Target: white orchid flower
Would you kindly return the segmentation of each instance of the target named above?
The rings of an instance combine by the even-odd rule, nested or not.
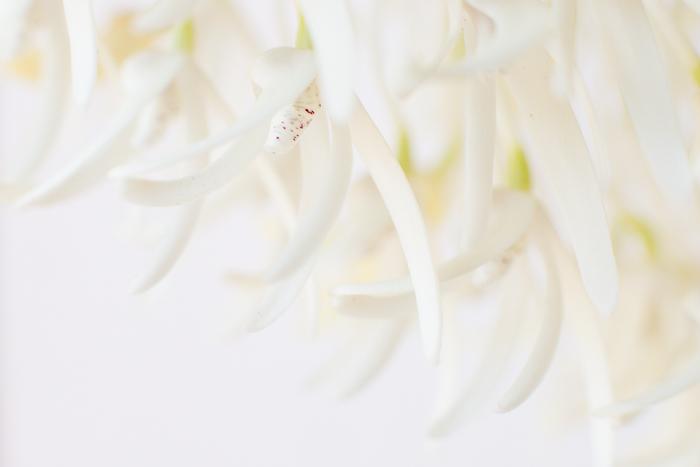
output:
[[[123,178],[121,185],[122,194],[128,201],[145,206],[173,206],[201,199],[233,180],[258,154],[290,150],[299,140],[302,147],[302,160],[328,150],[324,112],[315,89],[315,52],[288,48],[279,48],[266,52],[256,62],[250,72],[251,80],[261,89],[256,102],[248,113],[226,131],[161,159],[124,166],[111,174]],[[257,330],[269,325],[291,305],[311,272],[322,243],[340,212],[349,185],[352,162],[349,130],[331,121],[331,143],[328,160],[315,163],[326,167],[324,177],[305,181],[303,189],[315,192],[307,212],[303,214],[289,244],[268,271],[267,279],[276,281],[254,314],[250,329]],[[362,106],[356,101],[350,128],[354,145],[362,156],[388,208],[403,244],[409,266],[415,281],[427,358],[437,364],[441,331],[439,291],[421,215],[405,177],[387,145]],[[149,180],[137,175],[204,153],[238,135],[236,140],[223,155],[206,168],[188,177],[166,181]],[[307,127],[317,134],[308,137]]]

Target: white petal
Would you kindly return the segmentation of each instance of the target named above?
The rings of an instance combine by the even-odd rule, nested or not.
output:
[[[434,73],[448,56],[454,48],[457,41],[462,33],[465,22],[465,13],[463,9],[461,0],[457,1],[452,0],[447,2],[448,15],[449,25],[446,37],[432,60],[424,67],[414,71],[409,69],[409,75],[404,77],[396,86],[397,95],[402,98],[407,96],[427,78]]]
[[[387,363],[396,350],[403,336],[408,323],[408,319],[393,319],[382,322],[373,322],[370,330],[361,336],[361,346],[355,349],[353,361],[347,364],[345,374],[339,388],[339,398],[345,398],[350,397],[359,391],[377,375]]]
[[[387,297],[382,297],[355,295],[343,295],[335,297],[332,303],[333,307],[338,313],[356,318],[396,318],[397,316],[406,315],[417,312],[415,297],[410,294],[403,294],[395,296]]]
[[[178,206],[175,216],[168,223],[166,230],[165,237],[160,239],[155,252],[144,269],[130,287],[129,291],[133,294],[139,294],[145,292],[162,280],[171,270],[183,253],[194,231],[202,210],[204,200],[199,200],[183,206]]]
[[[594,415],[600,417],[613,417],[633,413],[649,405],[664,401],[685,391],[699,384],[700,384],[700,353],[691,361],[685,369],[663,381],[644,394],[625,400],[616,402],[610,405],[601,408],[594,411]]]
[[[50,36],[45,53],[42,54],[42,74],[43,88],[40,100],[41,104],[30,126],[25,144],[19,155],[4,172],[3,183],[20,185],[27,184],[46,158],[57,136],[66,106],[70,80],[69,53],[68,38],[65,25],[56,4],[47,4],[46,18]]]
[[[177,207],[167,225],[164,238],[160,239],[155,251],[146,267],[130,287],[130,292],[136,294],[144,292],[156,284],[166,276],[181,257],[195,229],[203,208],[204,200],[198,200],[191,203]],[[178,81],[179,94],[188,135],[188,140],[193,141],[205,137],[208,131],[206,121],[206,113],[198,86],[197,75],[193,69],[197,67],[191,63],[183,69]],[[198,170],[206,161],[204,160],[194,160],[184,170]]]
[[[600,24],[601,38],[636,132],[645,157],[657,184],[668,197],[677,201],[689,199],[692,193],[692,184],[689,165],[662,60],[651,28],[640,0],[594,0],[594,4]]]
[[[349,131],[345,128],[333,126],[331,156],[328,165],[328,171],[325,175],[323,184],[320,188],[313,203],[307,212],[302,216],[291,240],[270,268],[265,276],[265,281],[273,281],[290,273],[310,254],[321,246],[340,213],[347,195],[352,171],[352,149]],[[326,122],[317,122],[318,125]]]
[[[474,77],[470,79],[468,90],[468,101],[466,121],[464,217],[462,247],[467,249],[475,245],[480,239],[486,228],[492,196],[493,172],[493,162],[495,146],[496,114],[496,102],[495,81],[493,75],[486,75],[483,80]]]
[[[318,254],[315,254],[306,260],[302,266],[293,273],[273,284],[267,292],[265,296],[256,308],[248,324],[247,328],[248,332],[253,332],[261,330],[270,325],[284,313],[292,304],[299,294],[309,278],[313,270]]]
[[[538,0],[521,0],[516,2],[508,0],[468,0],[469,4],[489,17],[494,23],[495,31],[492,39],[479,47],[475,55],[467,59],[462,63],[449,68],[445,71],[451,74],[458,73],[473,72],[484,69],[495,69],[543,40],[552,27],[552,11]]]
[[[531,196],[518,192],[506,190],[494,190],[494,204],[489,226],[481,244],[469,251],[461,254],[450,260],[439,265],[437,271],[440,282],[446,282],[461,276],[494,259],[520,239],[530,226],[533,218],[535,204]],[[333,287],[329,292],[333,295],[386,295],[408,293],[415,289],[409,275],[391,280],[376,282],[349,284],[344,284]]]
[[[527,281],[522,278],[524,262],[518,260],[504,278],[498,316],[490,335],[477,369],[474,373],[468,386],[462,390],[458,398],[445,406],[431,423],[428,429],[428,436],[435,437],[445,436],[452,432],[471,416],[478,407],[483,404],[492,391],[502,375],[513,352],[524,311]]]
[[[697,14],[700,15],[700,0],[683,0],[684,3]]]
[[[52,202],[71,196],[95,184],[107,174],[112,168],[121,163],[129,154],[127,147],[130,133],[139,112],[146,104],[168,86],[183,63],[183,57],[176,55],[153,53],[145,53],[137,56],[124,65],[122,80],[128,93],[127,100],[117,118],[108,131],[65,168],[47,181],[28,192],[17,201],[16,208],[34,204]]]
[[[315,57],[319,73],[319,85],[323,102],[326,106],[333,121],[339,124],[347,122],[352,113],[355,102],[353,87],[356,63],[355,39],[349,10],[345,0],[300,0],[299,4],[307,27],[313,43]]]
[[[602,331],[597,320],[600,316],[585,298],[586,294],[575,264],[569,253],[565,251],[553,232],[549,232],[548,237],[552,244],[557,247],[557,256],[565,299],[565,311],[566,323],[576,342],[582,375],[585,386],[588,407],[599,407],[613,401],[613,393],[609,360],[603,339]],[[618,422],[613,418],[605,419],[591,417],[589,412],[589,420],[594,450],[595,467],[612,467],[615,463],[615,428]]]
[[[569,95],[572,89],[572,74],[575,63],[574,55],[576,24],[576,10],[577,4],[576,0],[555,0],[553,6],[553,10],[555,21],[555,26],[556,38],[553,47],[552,55],[555,65],[555,72],[553,85],[556,92],[563,96]]]
[[[527,399],[539,385],[550,366],[560,333],[562,318],[562,297],[558,271],[547,240],[540,235],[533,235],[546,267],[547,282],[545,294],[545,309],[541,328],[536,340],[535,344],[525,365],[512,385],[499,400],[493,410],[497,413],[503,413],[514,409]]]
[[[618,279],[607,222],[601,197],[593,169],[584,140],[570,106],[565,100],[554,97],[549,88],[549,72],[552,68],[550,59],[542,49],[538,49],[514,64],[504,75],[523,116],[538,155],[543,165],[568,227],[584,285],[594,305],[605,315],[611,314],[616,305],[618,292]]]
[[[0,59],[4,60],[12,58],[19,52],[27,24],[28,15],[31,8],[36,0],[15,0],[0,2]],[[48,15],[60,21],[60,11]],[[47,7],[53,9],[53,5]]]
[[[160,30],[173,26],[187,18],[198,0],[159,0],[151,9],[135,20],[135,27],[143,32]]]
[[[87,106],[93,90],[97,76],[97,42],[96,31],[93,17],[91,0],[63,0],[66,20],[70,42],[71,59],[73,83],[73,92],[77,103],[81,106]]]
[[[173,180],[157,181],[133,178],[128,178],[120,180],[120,190],[124,199],[135,204],[146,206],[176,206],[200,199],[229,183],[243,171],[261,151],[269,128],[269,122],[264,122],[242,136],[235,142],[218,158],[206,168],[192,175]]]
[[[438,365],[441,339],[441,300],[438,279],[430,250],[426,229],[415,197],[402,170],[383,137],[361,103],[357,100],[351,123],[352,142],[363,159],[388,209],[402,246],[415,291],[419,315],[419,320],[424,352],[429,362],[434,365]]]
[[[584,112],[594,144],[595,149],[594,154],[594,160],[597,175],[604,192],[610,188],[611,180],[611,169],[609,153],[602,135],[600,124],[598,119],[589,93],[578,69],[574,68],[572,77],[573,81],[573,89],[575,94],[578,98]]]
[[[110,178],[120,178],[138,176],[157,169],[177,163],[183,160],[201,155],[253,128],[260,123],[269,119],[281,107],[294,101],[311,83],[315,78],[315,68],[313,62],[313,54],[309,51],[286,48],[278,48],[266,52],[257,59],[250,73],[251,79],[263,88],[252,108],[237,122],[221,133],[163,157],[125,165],[110,172]]]
[[[296,223],[296,208],[279,175],[267,157],[263,156],[256,159],[255,164],[256,171],[261,181],[271,197],[280,208],[285,229],[288,234],[292,236]],[[309,336],[313,336],[316,331],[318,318],[318,314],[320,310],[318,297],[319,297],[318,282],[312,273],[305,285],[303,291],[307,301],[305,309],[306,311],[306,328]],[[297,146],[291,151],[296,151],[296,154],[292,154],[292,157],[298,157],[299,147]]]

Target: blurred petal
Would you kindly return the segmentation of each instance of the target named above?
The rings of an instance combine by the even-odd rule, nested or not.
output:
[[[132,178],[128,178],[120,180],[120,190],[124,199],[135,204],[146,206],[176,206],[200,199],[226,185],[239,175],[253,160],[260,153],[269,129],[269,122],[264,122],[242,136],[227,149],[223,154],[207,167],[192,175],[173,180],[157,181]]]
[[[351,116],[355,102],[353,87],[356,63],[355,38],[348,7],[344,0],[300,0],[299,5],[303,14],[305,23],[312,40],[319,74],[319,84],[322,100],[334,122],[340,124],[347,122]]]
[[[292,238],[265,275],[265,281],[272,281],[284,276],[292,271],[310,254],[322,245],[340,213],[347,195],[352,171],[352,148],[349,131],[346,127],[337,127],[333,126],[331,156],[327,166],[327,172],[324,177],[324,181],[308,211],[302,216]],[[326,125],[325,120],[316,123]]]
[[[600,316],[585,298],[586,293],[576,270],[576,266],[569,253],[565,251],[553,232],[548,231],[548,239],[555,245],[565,299],[564,308],[566,323],[576,341],[583,380],[585,386],[588,409],[611,403],[613,399],[610,362],[600,326],[596,319]],[[615,430],[618,420],[594,418],[589,411],[589,419],[596,467],[612,467],[615,463]]]
[[[608,405],[594,411],[594,415],[598,417],[614,417],[628,414],[636,412],[649,405],[664,401],[685,391],[699,384],[700,382],[700,354],[698,354],[688,365],[685,369],[658,384],[647,392],[635,397]]]
[[[468,99],[466,125],[464,215],[462,246],[467,249],[475,245],[483,234],[487,225],[492,195],[493,173],[493,163],[496,135],[496,102],[495,81],[493,75],[485,75],[483,81],[475,77],[470,79],[468,90]]]
[[[397,94],[402,98],[407,96],[427,78],[434,73],[453,50],[463,31],[465,20],[465,13],[463,9],[461,0],[447,0],[447,5],[449,26],[444,40],[434,57],[425,67],[415,70],[408,70],[408,75],[404,77],[402,81],[397,84]]]
[[[166,228],[164,237],[159,240],[156,250],[140,275],[131,285],[130,292],[136,294],[144,292],[156,284],[167,275],[182,255],[195,230],[204,204],[204,200],[198,200],[176,208]],[[189,141],[194,141],[205,137],[207,133],[206,113],[199,91],[199,83],[193,70],[196,66],[190,63],[183,69],[178,81],[181,104]],[[189,171],[199,170],[206,160],[194,160],[182,169]]]
[[[69,45],[66,29],[59,7],[56,3],[47,3],[45,15],[50,36],[45,51],[42,55],[42,96],[40,100],[41,104],[27,134],[26,142],[18,156],[5,171],[3,182],[12,185],[22,185],[27,184],[47,157],[51,148],[57,137],[68,99],[68,92],[70,84]]]
[[[19,51],[27,23],[28,15],[31,8],[36,0],[19,0],[7,1],[0,2],[0,59],[4,60],[15,56]],[[55,20],[60,21],[60,12],[52,14]]]
[[[91,0],[63,0],[66,20],[70,42],[70,49],[74,97],[80,106],[87,106],[97,78],[97,42],[96,31],[93,17]]]
[[[134,57],[123,67],[122,78],[127,94],[127,100],[112,126],[95,142],[70,164],[57,174],[28,192],[17,201],[16,207],[57,201],[76,194],[100,181],[112,168],[121,163],[129,154],[127,148],[130,133],[134,125],[135,120],[142,108],[168,86],[183,63],[183,56],[176,55],[147,52]]]
[[[569,95],[572,89],[572,75],[575,63],[574,54],[576,27],[576,9],[577,5],[576,0],[555,0],[553,3],[553,8],[556,38],[553,46],[552,55],[555,65],[554,81],[553,85],[556,92],[563,96]]]
[[[402,170],[383,137],[361,103],[357,100],[351,123],[353,144],[364,161],[388,209],[402,246],[415,291],[424,352],[429,362],[434,365],[439,364],[439,357],[442,327],[441,310],[441,301],[438,278],[430,250],[426,229],[415,197]]]
[[[459,255],[454,258],[439,265],[437,271],[440,282],[446,282],[468,273],[480,266],[494,259],[517,242],[524,234],[530,226],[533,218],[535,204],[531,196],[518,192],[506,190],[494,191],[494,204],[489,226],[481,244],[466,252]],[[410,275],[394,279],[376,282],[348,284],[344,284],[333,287],[329,292],[333,295],[391,295],[411,292],[414,288]]]
[[[688,159],[661,57],[651,28],[640,0],[594,0],[594,4],[600,24],[601,37],[611,65],[617,78],[618,84],[647,162],[657,184],[668,197],[677,201],[688,200],[692,193],[692,184]]]
[[[545,309],[542,321],[542,325],[534,346],[525,365],[513,383],[503,396],[499,399],[493,411],[497,413],[508,412],[523,403],[534,391],[539,385],[550,366],[559,337],[562,320],[562,296],[558,272],[552,252],[546,240],[540,235],[532,235],[545,263],[547,282],[545,294]],[[542,222],[546,222],[542,213]]]
[[[452,74],[457,73],[474,72],[486,69],[494,70],[543,40],[552,27],[552,11],[539,0],[522,0],[514,2],[509,0],[468,0],[469,4],[490,18],[494,24],[494,31],[493,38],[484,44],[479,46],[475,55],[466,59],[463,63],[447,68],[446,72]]]
[[[515,63],[504,76],[521,111],[539,157],[543,165],[568,227],[584,285],[594,305],[605,315],[611,314],[616,305],[618,292],[618,277],[605,212],[594,172],[584,140],[570,106],[567,101],[554,97],[549,88],[549,72],[552,68],[550,59],[541,48]]]
[[[159,0],[151,9],[135,20],[135,27],[143,32],[154,31],[171,27],[184,20],[188,17],[198,0]]]
[[[238,121],[223,132],[161,158],[156,158],[121,166],[110,172],[110,177],[115,178],[133,177],[201,155],[230,140],[250,130],[262,122],[271,118],[281,107],[294,101],[311,83],[316,78],[312,52],[288,48],[278,48],[266,52],[257,59],[250,73],[251,79],[262,87],[262,91],[251,109]]]
[[[339,389],[339,398],[345,398],[350,397],[358,392],[363,388],[384,368],[391,357],[395,352],[404,334],[408,321],[405,316],[398,318],[370,323],[371,327],[360,338],[361,345],[356,348],[351,362],[347,362],[345,371]]]
[[[504,279],[498,316],[494,325],[478,366],[466,388],[462,390],[458,398],[452,401],[441,410],[430,424],[427,432],[430,437],[443,437],[454,431],[475,412],[491,393],[501,377],[512,354],[515,346],[518,331],[524,314],[527,281],[522,278],[524,262],[518,261],[513,266]]]
[[[262,300],[256,308],[250,320],[247,328],[248,332],[255,332],[263,329],[271,324],[283,314],[292,304],[299,294],[309,278],[313,270],[318,255],[318,251],[312,256],[307,258],[303,265],[292,273],[274,283],[269,289]]]

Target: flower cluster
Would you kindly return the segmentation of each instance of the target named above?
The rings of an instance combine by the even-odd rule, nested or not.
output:
[[[551,366],[562,332],[576,340],[596,466],[615,465],[617,429],[648,405],[658,403],[673,424],[674,434],[631,455],[641,459],[700,458],[693,408],[697,403],[689,391],[700,382],[697,329],[700,312],[700,220],[695,185],[700,176],[700,60],[695,50],[700,2],[648,0],[375,0],[364,6],[349,0],[302,0],[277,3],[276,17],[261,19],[260,30],[294,23],[297,38],[264,39],[240,20],[237,2],[218,0],[161,0],[142,12],[113,16],[105,30],[96,29],[91,0],[5,0],[0,7],[0,51],[8,73],[41,80],[40,103],[22,151],[6,162],[0,177],[0,194],[7,205],[25,209],[87,195],[96,184],[112,183],[126,203],[145,208],[167,208],[170,215],[149,261],[133,283],[131,293],[146,293],[170,273],[195,235],[198,222],[221,193],[226,202],[274,203],[287,240],[263,273],[231,275],[232,280],[263,291],[261,301],[237,317],[246,331],[259,331],[275,322],[303,294],[308,332],[346,335],[348,345],[319,372],[319,380],[344,373],[341,395],[355,394],[387,364],[397,346],[417,328],[427,364],[440,367],[439,391],[428,437],[441,438],[456,430],[496,395],[495,413],[512,411],[535,392]],[[43,171],[74,100],[81,109],[89,108],[96,86],[122,93],[121,107],[88,146],[60,171]],[[498,296],[479,364],[466,382],[459,367],[469,306],[486,296]],[[539,322],[524,364],[505,392],[498,394],[509,362],[518,352],[518,334],[528,335],[527,317]]]

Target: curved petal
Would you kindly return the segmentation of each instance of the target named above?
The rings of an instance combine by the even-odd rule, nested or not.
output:
[[[685,4],[697,14],[700,15],[700,0],[682,0]]]
[[[127,178],[120,181],[120,190],[124,199],[135,204],[146,206],[176,206],[200,199],[226,185],[242,172],[262,150],[263,145],[269,129],[269,122],[265,122],[244,135],[230,146],[222,155],[207,167],[192,175],[173,180],[161,181]]]
[[[14,206],[23,207],[30,205],[57,201],[73,195],[95,184],[128,156],[128,137],[134,125],[135,120],[141,110],[149,101],[162,92],[172,81],[184,62],[184,58],[180,55],[147,52],[138,55],[125,64],[122,73],[122,80],[128,94],[126,102],[116,120],[105,134],[89,147],[69,165],[47,181],[31,190],[19,199]]]
[[[258,176],[273,200],[277,203],[281,211],[283,222],[285,229],[290,236],[293,233],[296,222],[296,209],[278,173],[267,158],[264,156],[256,159],[255,165]],[[306,328],[311,336],[314,334],[316,329],[319,309],[318,299],[319,295],[317,282],[312,272],[305,285],[303,291],[307,299],[306,310]],[[297,151],[296,157],[298,157],[298,145],[291,151]]]
[[[547,281],[545,296],[545,309],[541,328],[536,340],[535,344],[525,365],[511,386],[499,400],[493,410],[497,413],[503,413],[514,409],[527,399],[539,385],[550,366],[559,337],[562,320],[562,297],[558,271],[550,248],[546,240],[540,235],[533,235],[544,261],[546,269]]]
[[[576,269],[575,263],[568,252],[566,252],[554,233],[549,230],[548,237],[556,248],[557,258],[565,297],[564,310],[567,325],[574,337],[578,351],[581,370],[586,392],[588,408],[609,404],[613,399],[613,392],[610,367],[601,329],[597,320],[600,316],[585,298],[586,294]],[[604,419],[592,417],[589,411],[589,421],[593,443],[595,466],[600,467],[612,467],[615,463],[615,429],[618,423],[614,418]]]
[[[42,54],[42,73],[43,87],[40,107],[31,123],[31,127],[27,134],[26,142],[19,155],[6,170],[2,182],[11,185],[22,185],[27,184],[46,158],[57,136],[67,103],[70,79],[69,55],[70,55],[68,38],[65,25],[59,9],[55,3],[47,4],[46,19],[50,36],[45,53]]]
[[[186,19],[194,7],[198,0],[159,0],[151,9],[135,20],[135,27],[139,30],[145,32],[150,31],[154,31],[171,27]]]
[[[355,102],[353,87],[356,63],[355,39],[348,7],[345,0],[300,0],[299,5],[304,17],[305,23],[312,40],[319,74],[319,85],[323,102],[327,107],[332,120],[338,124],[347,122],[352,113]]]
[[[602,133],[599,120],[597,116],[589,93],[578,69],[574,68],[572,76],[574,93],[578,98],[584,112],[595,148],[594,157],[595,166],[597,175],[604,192],[610,187],[611,181],[611,168],[609,155]]]
[[[449,281],[467,273],[494,259],[504,251],[514,245],[525,233],[530,226],[533,218],[535,205],[531,196],[518,192],[506,190],[496,190],[494,194],[494,205],[492,209],[493,214],[483,241],[480,245],[467,252],[463,253],[448,261],[440,264],[437,269],[438,277],[441,283]],[[344,284],[333,287],[329,292],[333,295],[387,295],[408,293],[415,289],[409,275],[391,280],[365,283]]]
[[[136,294],[145,292],[165,277],[181,257],[194,232],[204,205],[204,200],[199,200],[177,207],[168,223],[164,238],[160,239],[155,252],[140,275],[130,287],[130,292]],[[188,140],[193,141],[203,138],[207,135],[206,113],[199,91],[199,82],[193,69],[197,66],[189,62],[183,69],[178,81],[181,104],[188,135]],[[194,160],[184,170],[198,170],[206,161],[204,160]]]
[[[575,64],[574,52],[575,46],[576,24],[576,10],[577,4],[576,0],[554,0],[553,5],[554,21],[555,25],[556,39],[553,45],[552,55],[555,63],[554,88],[557,93],[563,96],[569,95],[572,89],[572,75]]]
[[[386,297],[381,297],[357,295],[341,295],[334,298],[332,303],[333,307],[338,313],[356,318],[396,318],[397,316],[417,312],[416,302],[414,296],[409,294],[401,294],[401,295]]]
[[[63,0],[64,9],[70,42],[70,49],[74,97],[80,106],[87,106],[95,85],[97,76],[98,58],[96,30],[93,17],[91,0]]]
[[[352,149],[349,131],[345,128],[332,126],[332,138],[331,157],[327,165],[328,169],[324,181],[307,213],[302,216],[296,229],[288,244],[269,269],[265,277],[265,281],[273,281],[290,273],[310,254],[321,246],[340,213],[347,195],[352,171]],[[324,125],[326,122],[317,122]]]
[[[288,48],[278,48],[266,52],[257,59],[250,73],[251,79],[262,87],[262,91],[252,107],[240,120],[221,133],[163,157],[134,163],[119,167],[110,172],[110,178],[120,178],[133,177],[201,155],[253,128],[257,125],[269,119],[281,107],[292,102],[309,87],[316,75],[312,52]]]
[[[427,434],[432,437],[442,437],[451,433],[470,417],[479,406],[484,403],[502,375],[511,356],[515,346],[517,335],[524,312],[527,281],[522,278],[524,261],[517,261],[505,277],[502,286],[501,300],[498,316],[492,330],[477,369],[474,373],[468,386],[461,392],[460,396],[444,407],[430,424]]]
[[[251,318],[247,327],[248,332],[255,332],[263,329],[271,324],[283,314],[292,304],[299,294],[309,278],[312,272],[318,256],[318,251],[311,257],[307,258],[303,265],[293,273],[278,281],[272,285],[256,308]]]
[[[186,247],[194,231],[203,207],[204,200],[198,200],[183,206],[179,206],[178,210],[167,225],[165,237],[160,239],[156,249],[145,268],[129,288],[129,293],[138,294],[145,292],[158,283],[168,274],[180,258]]]
[[[461,0],[452,0],[447,2],[448,20],[448,30],[445,38],[432,60],[425,67],[415,70],[408,70],[409,74],[401,82],[397,83],[397,95],[402,98],[406,97],[412,92],[426,79],[435,72],[453,50],[463,31],[465,20],[465,16]]]
[[[594,305],[605,315],[611,314],[616,305],[618,292],[618,279],[611,241],[603,204],[593,169],[584,140],[568,101],[554,97],[549,88],[549,72],[552,68],[550,59],[542,49],[538,49],[513,65],[504,76],[523,115],[526,125],[560,207],[569,230],[584,285]]]
[[[36,0],[15,0],[0,2],[0,58],[3,60],[12,58],[18,53],[21,45],[23,34],[26,28],[29,11]],[[60,20],[60,11],[52,15],[55,18]]]
[[[429,362],[434,365],[438,365],[442,330],[441,299],[437,274],[430,250],[426,229],[415,197],[399,164],[379,131],[361,103],[357,100],[351,123],[351,130],[353,142],[358,152],[363,159],[386,205],[396,229],[404,253],[415,291],[424,352]]]
[[[599,417],[614,417],[628,414],[636,412],[649,405],[661,402],[681,393],[699,384],[700,384],[700,353],[693,358],[685,369],[658,384],[650,390],[638,396],[608,405],[594,411],[593,415]]]
[[[360,336],[361,346],[355,349],[353,361],[346,364],[345,376],[340,384],[338,397],[343,398],[349,398],[358,392],[378,374],[387,363],[396,350],[404,334],[408,321],[405,317],[398,318],[371,323],[372,329]]]
[[[493,38],[478,48],[476,54],[463,62],[446,69],[445,73],[452,74],[472,73],[485,69],[495,69],[542,41],[552,27],[552,11],[539,0],[523,0],[515,2],[508,0],[467,0],[469,4],[486,15],[493,21],[495,29]]]
[[[676,201],[688,200],[692,193],[692,183],[687,155],[661,57],[650,25],[640,0],[594,0],[593,4],[599,20],[602,41],[615,75],[645,157],[657,184],[668,197]]]

